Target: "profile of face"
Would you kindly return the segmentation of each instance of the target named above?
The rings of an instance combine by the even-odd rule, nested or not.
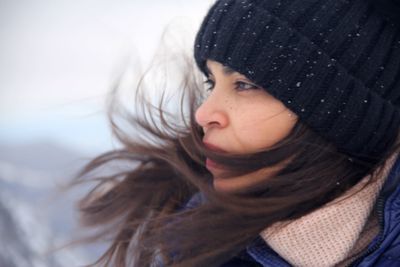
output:
[[[297,115],[284,106],[282,102],[271,95],[265,90],[256,85],[243,75],[213,60],[206,61],[209,74],[207,82],[209,86],[209,95],[197,110],[195,116],[196,121],[202,128],[204,133],[203,142],[209,149],[227,153],[252,153],[266,150],[287,136],[295,125],[298,119]],[[253,173],[227,179],[221,177],[226,169],[207,158],[206,166],[213,176],[213,185],[216,190],[227,192],[233,192],[238,191],[271,175],[279,170],[279,166],[262,169]]]

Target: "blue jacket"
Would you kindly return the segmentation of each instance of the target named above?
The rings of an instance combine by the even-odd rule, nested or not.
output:
[[[374,239],[360,257],[353,261],[350,266],[365,267],[379,266],[388,267],[400,267],[400,157],[398,157],[396,162],[392,168],[386,181],[381,191],[376,203],[377,207],[378,220],[380,225],[380,232]],[[227,262],[221,265],[221,267],[250,267],[254,266],[269,267],[287,267],[292,266],[287,262],[268,246],[266,242],[259,235],[254,241],[247,246],[245,250],[238,255]],[[199,192],[186,204],[185,208],[190,208],[196,206],[205,199]]]

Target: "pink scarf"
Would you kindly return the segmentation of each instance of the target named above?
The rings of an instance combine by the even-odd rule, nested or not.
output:
[[[276,223],[262,231],[260,234],[270,247],[293,266],[321,267],[334,266],[341,266],[338,264],[343,264],[343,260],[360,251],[368,245],[380,230],[373,212],[374,205],[384,182],[397,157],[397,154],[386,161],[382,174],[376,182],[369,185],[361,191],[339,203],[337,201],[346,197],[362,187],[367,181],[370,175],[365,177],[357,184],[342,196],[330,202],[313,212],[293,221],[282,229],[278,230],[282,223]]]

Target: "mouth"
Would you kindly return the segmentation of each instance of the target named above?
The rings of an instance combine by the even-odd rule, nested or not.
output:
[[[206,168],[211,171],[214,170],[220,170],[225,169],[222,166],[208,158],[206,158]]]
[[[217,146],[206,142],[203,142],[205,146],[209,149],[213,151],[218,152],[226,153],[227,152]]]
[[[218,163],[208,158],[206,158],[206,167],[210,172],[214,173],[220,171],[226,170],[226,167],[225,167]],[[224,150],[212,144],[205,142],[204,141],[204,145],[209,149],[215,152],[226,153]]]

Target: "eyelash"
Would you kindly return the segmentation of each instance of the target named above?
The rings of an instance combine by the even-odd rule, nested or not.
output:
[[[236,89],[236,90],[240,91],[255,90],[260,89],[260,88],[252,84],[241,81],[237,81],[236,83],[235,81]],[[210,80],[212,79],[207,79],[204,83],[210,86],[205,90],[209,91],[212,91],[215,85],[214,81]],[[249,88],[239,88],[238,89],[239,85],[247,85],[252,86]]]

